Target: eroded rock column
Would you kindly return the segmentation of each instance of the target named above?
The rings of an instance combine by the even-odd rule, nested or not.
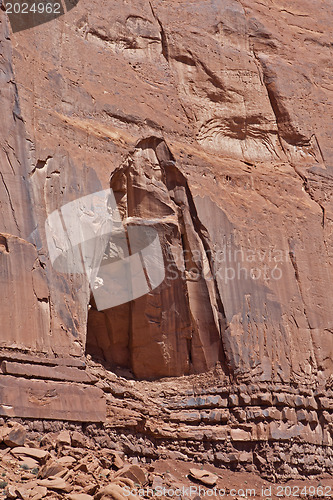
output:
[[[154,378],[203,372],[212,368],[218,362],[224,360],[221,333],[225,327],[223,305],[211,269],[212,265],[208,234],[198,217],[186,179],[176,166],[174,159],[164,140],[152,137],[140,142],[124,164],[112,174],[110,184],[116,198],[125,227],[144,226],[154,228],[158,233],[162,249],[166,277],[160,286],[132,302],[99,313],[94,306],[90,313],[88,329],[88,351],[104,357],[107,361],[132,369],[136,376],[142,378]]]

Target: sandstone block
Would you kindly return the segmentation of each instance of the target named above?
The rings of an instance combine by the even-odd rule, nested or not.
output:
[[[221,403],[222,399],[219,395],[215,396],[208,396],[202,397],[190,398],[186,401],[185,406],[190,407],[200,408],[219,407]]]
[[[20,363],[9,361],[3,361],[1,364],[1,368],[4,373],[20,377],[37,378],[57,380],[73,382],[86,383],[90,384],[97,382],[97,379],[86,372],[77,368],[64,366],[56,366],[50,367],[41,365],[33,364]]]
[[[273,404],[278,406],[283,405],[286,403],[286,395],[283,393],[274,393],[273,396]]]
[[[239,454],[235,453],[220,452],[216,452],[218,453],[215,453],[215,458],[217,462],[225,464],[232,464],[237,463],[239,458]]]
[[[306,399],[302,396],[296,396],[294,399],[294,403],[296,408],[305,408],[306,406]]]
[[[304,427],[300,424],[298,425],[294,425],[290,427],[286,424],[282,423],[278,425],[277,423],[271,421],[269,428],[269,440],[286,441],[292,438],[300,435]]]
[[[111,484],[103,488],[94,496],[94,500],[124,500],[128,497],[128,500],[138,500],[141,498],[139,497],[131,494],[127,496],[125,496],[123,487],[119,485],[115,484]]]
[[[82,434],[80,432],[74,431],[71,435],[71,443],[72,447],[85,448],[86,444],[86,437]]]
[[[60,431],[56,438],[56,445],[57,447],[62,446],[70,446],[71,444],[71,436],[69,431],[67,430],[63,430],[61,431]]]
[[[48,461],[40,470],[38,476],[41,479],[46,479],[52,476],[56,476],[60,474],[66,473],[66,467],[73,464],[73,463],[61,461],[61,459],[58,460],[48,460]],[[68,457],[64,457],[62,458],[66,458]]]
[[[238,395],[234,394],[230,394],[232,395],[229,395],[229,404],[231,407],[238,406],[239,404],[239,399]]]
[[[332,435],[327,429],[323,429],[322,438],[322,444],[325,446],[330,446],[330,448],[333,444],[333,439]]]
[[[333,399],[325,397],[320,397],[319,400],[319,405],[321,409],[328,410],[333,410]]]
[[[15,456],[28,456],[36,459],[42,461],[46,459],[49,455],[49,452],[38,448],[22,447],[16,447],[10,452]]]
[[[175,412],[170,414],[170,420],[173,421],[177,422],[194,423],[200,423],[201,419],[201,415],[199,411],[187,412],[184,411],[180,412]]]
[[[9,416],[13,415],[26,418],[80,421],[89,421],[93,422],[104,421],[106,417],[106,406],[103,393],[100,389],[93,387],[74,384],[68,384],[60,382],[50,382],[24,379],[20,378],[12,377],[8,375],[0,375],[0,392],[1,398],[0,411],[0,415]]]
[[[308,413],[308,420],[310,424],[318,424],[318,416],[317,412],[313,410]]]
[[[54,490],[59,491],[66,493],[70,492],[73,489],[71,485],[61,478],[51,478],[53,477],[46,479],[38,480],[37,483],[39,486],[43,486],[50,490]]]
[[[142,469],[137,465],[126,465],[126,466],[119,470],[114,476],[116,478],[127,478],[133,481],[138,484],[142,485],[146,484],[147,480],[146,474],[145,473],[143,469]]]
[[[239,454],[239,462],[242,463],[252,463],[253,461],[253,456],[252,452],[246,452],[244,451]]]
[[[239,396],[239,403],[241,406],[245,406],[250,405],[251,401],[251,396],[248,394],[244,393],[240,393]]]
[[[70,499],[68,500],[93,500],[94,497],[90,495],[83,493],[73,493],[75,494],[70,494],[68,498]]]
[[[21,467],[29,469],[33,469],[37,468],[40,464],[39,465],[39,461],[28,456],[20,456],[22,457],[17,457],[20,461],[19,463]]]
[[[258,407],[248,407],[246,410],[247,415],[247,419],[250,421],[252,420],[256,421],[263,420],[265,417],[262,408]]]
[[[309,396],[308,398],[307,396],[305,403],[305,407],[309,410],[316,410],[318,409],[318,405],[314,397],[313,396]]]
[[[215,426],[210,429],[212,433],[212,440],[215,441],[224,441],[228,438],[230,431],[230,430],[229,426],[225,425],[218,425],[220,426]]]
[[[288,421],[294,423],[298,422],[297,421],[296,411],[292,408],[284,408],[282,411],[282,418],[284,421]]]
[[[256,441],[267,441],[269,436],[269,428],[268,424],[265,424],[261,422],[259,423],[253,427],[252,435],[252,439]]]
[[[231,429],[230,432],[230,436],[232,441],[251,441],[252,436],[250,432],[245,431],[241,429]]]
[[[25,427],[18,423],[14,423],[11,427],[6,429],[4,434],[3,436],[3,440],[7,446],[9,446],[13,448],[23,446],[25,441],[27,432],[25,428]]]
[[[281,420],[282,414],[282,412],[278,409],[274,407],[270,407],[269,409],[268,407],[268,417],[273,420]]]
[[[256,398],[259,403],[259,404],[266,405],[272,405],[272,394],[268,392],[264,392],[266,393],[260,393],[256,395]]]
[[[217,482],[218,478],[216,475],[204,470],[192,468],[189,472],[190,476],[191,477],[197,480],[201,483],[209,487],[213,487]]]
[[[308,421],[308,413],[304,410],[298,410],[296,413],[297,421],[300,422],[304,423]]]

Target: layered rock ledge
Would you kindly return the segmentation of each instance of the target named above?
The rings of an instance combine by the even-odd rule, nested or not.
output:
[[[198,0],[149,0],[101,2],[81,0],[69,13],[53,21],[22,32],[12,33],[3,1],[0,10],[0,106],[3,122],[0,132],[0,232],[1,338],[0,411],[5,423],[16,418],[33,434],[74,425],[98,446],[111,447],[117,442],[121,451],[144,460],[167,457],[256,472],[274,480],[332,472],[332,378],[333,362],[332,223],[333,152],[332,145],[332,7],[330,1],[296,1]],[[49,215],[72,201],[111,187],[115,194],[124,227],[146,224],[158,232],[167,276],[161,285],[129,303],[99,312],[95,306],[86,274],[61,273],[51,265],[44,223]]]

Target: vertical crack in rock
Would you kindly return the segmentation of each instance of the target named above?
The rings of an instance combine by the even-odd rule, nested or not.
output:
[[[307,321],[309,329],[311,330],[311,326],[308,317],[306,310],[305,304],[302,291],[300,278],[297,264],[294,250],[293,245],[291,241],[289,241],[289,257],[294,270],[296,281],[300,296],[302,300],[304,312],[304,315]]]
[[[294,249],[294,245],[292,241],[289,241],[289,257],[295,273],[295,277],[297,286],[299,293],[303,306],[303,311],[309,330],[311,341],[311,352],[309,360],[315,368],[317,364],[316,357],[314,351],[315,344],[313,336],[313,330],[314,328],[311,322],[307,311],[306,302],[304,298],[304,294],[302,289],[302,285],[300,277]]]
[[[87,352],[97,355],[109,362],[132,370],[137,377],[150,379],[204,372],[215,367],[216,363],[221,363],[227,375],[228,371],[222,340],[222,335],[226,328],[226,319],[223,305],[213,273],[214,263],[207,230],[199,219],[186,178],[178,169],[173,156],[163,139],[150,137],[139,142],[135,150],[123,165],[114,171],[111,177],[111,186],[126,229],[138,227],[153,228],[158,234],[162,249],[165,272],[165,279],[159,286],[143,296],[131,302],[99,312],[92,300],[88,323]],[[110,246],[107,253],[114,251]]]
[[[167,39],[165,31],[162,24],[155,11],[151,2],[149,2],[149,3],[153,16],[157,22],[160,28],[161,44],[162,50],[162,54],[168,63],[169,61],[169,52]]]
[[[15,170],[13,166],[12,162],[6,149],[3,146],[3,150],[5,154],[9,165],[14,176],[15,174],[16,176]],[[6,147],[9,148],[13,151],[13,149],[6,141]]]
[[[316,134],[312,133],[310,137],[307,137],[297,129],[293,121],[287,106],[278,91],[278,77],[275,69],[269,65],[269,59],[261,56],[257,52],[253,43],[249,39],[249,44],[257,67],[259,76],[261,83],[265,86],[270,105],[275,118],[277,129],[277,136],[282,150],[286,157],[288,162],[295,172],[302,180],[304,190],[313,202],[315,202],[321,211],[321,225],[324,231],[323,242],[328,254],[327,242],[325,236],[325,223],[326,217],[325,206],[317,198],[311,187],[311,182],[305,174],[301,171],[297,164],[293,159],[292,155],[288,149],[288,145],[295,147],[312,147],[318,151],[319,160],[313,150],[311,152],[316,162],[325,165],[325,159]],[[246,10],[240,1],[243,8],[244,16],[247,17]],[[250,36],[248,31],[247,36]]]
[[[321,224],[324,230],[325,228],[325,208],[315,197],[311,189],[311,186],[308,178],[302,173],[297,169],[297,167],[292,164],[293,168],[294,167],[295,171],[303,181],[303,185],[304,191],[308,194],[312,201],[316,203],[320,208],[322,212],[322,219]],[[324,242],[326,244],[325,239]]]
[[[12,213],[15,224],[18,231],[18,234],[21,234],[21,231],[19,227],[18,222],[16,218],[15,211],[11,197],[8,187],[5,181],[3,173],[0,170],[0,175],[5,189],[7,194],[9,203],[11,208]]]

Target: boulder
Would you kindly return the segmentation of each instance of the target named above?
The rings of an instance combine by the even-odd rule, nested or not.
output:
[[[219,477],[209,471],[193,468],[189,470],[189,477],[198,481],[206,486],[211,487],[215,486]]]
[[[27,432],[24,426],[18,423],[14,423],[9,427],[8,427],[4,430],[3,431],[3,440],[6,445],[11,447],[11,448],[24,446],[25,441]]]

